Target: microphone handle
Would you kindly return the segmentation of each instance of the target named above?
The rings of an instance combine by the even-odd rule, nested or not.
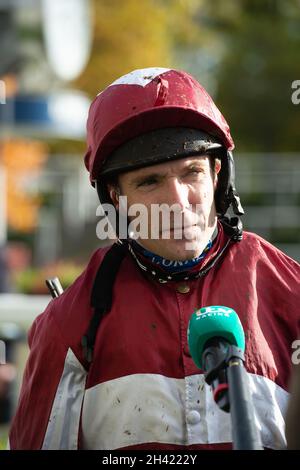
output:
[[[242,360],[237,357],[232,357],[229,361],[227,370],[227,374],[229,389],[229,393],[230,409],[232,426],[233,448],[235,450],[263,450],[260,434],[255,424],[254,413],[252,404],[252,400],[249,389],[249,380]]]

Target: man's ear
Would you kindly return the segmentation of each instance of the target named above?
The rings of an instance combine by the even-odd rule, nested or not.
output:
[[[120,191],[118,187],[114,185],[110,184],[107,184],[107,189],[110,197],[116,209],[120,208],[119,207],[119,201]]]
[[[218,175],[221,169],[221,160],[218,158],[216,158],[215,161],[215,174]]]
[[[214,164],[214,189],[216,189],[218,182],[218,174],[220,173],[221,167],[221,160],[218,158],[216,158]]]

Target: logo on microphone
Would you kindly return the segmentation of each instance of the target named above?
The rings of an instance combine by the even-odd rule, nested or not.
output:
[[[227,317],[229,318],[230,316],[234,311],[230,308],[222,306],[210,306],[208,307],[204,307],[200,309],[195,309],[195,313],[198,318],[214,317],[217,316],[223,317]]]

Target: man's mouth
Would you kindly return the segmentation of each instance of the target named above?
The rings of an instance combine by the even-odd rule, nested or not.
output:
[[[174,232],[180,232],[184,233],[185,230],[191,229],[198,226],[197,224],[193,224],[193,225],[182,226],[178,227],[174,227],[166,229],[160,231],[160,234]]]

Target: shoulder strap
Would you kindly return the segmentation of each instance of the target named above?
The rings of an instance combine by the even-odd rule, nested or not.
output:
[[[111,308],[112,304],[113,290],[114,282],[121,264],[125,256],[127,251],[123,244],[115,243],[105,255],[98,269],[92,289],[91,298],[91,305],[94,309],[94,313],[91,319],[88,329],[81,342],[83,347],[84,358],[90,363],[92,363],[94,346],[98,328],[103,317]]]

